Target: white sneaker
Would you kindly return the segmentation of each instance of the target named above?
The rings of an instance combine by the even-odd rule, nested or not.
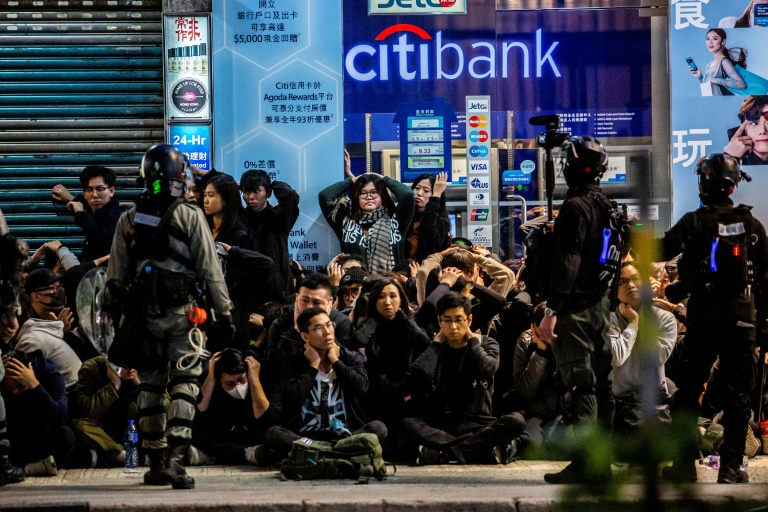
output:
[[[25,476],[57,476],[58,472],[55,460],[54,460],[53,456],[49,456],[36,462],[30,463],[24,467]]]

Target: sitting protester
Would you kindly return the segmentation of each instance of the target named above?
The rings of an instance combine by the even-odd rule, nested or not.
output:
[[[245,464],[249,462],[261,465],[277,461],[264,457],[265,450],[259,449],[263,444],[266,431],[280,422],[279,393],[272,392],[269,399],[260,378],[261,365],[253,355],[229,348],[214,354],[208,364],[208,374],[201,388],[201,399],[197,405],[198,415],[193,436],[193,446],[220,464]]]
[[[505,396],[504,405],[508,406],[507,410],[516,410],[524,415],[526,422],[526,428],[520,439],[525,444],[542,444],[545,440],[545,425],[552,427],[557,416],[562,413],[555,375],[556,369],[550,345],[544,342],[539,327],[546,308],[546,302],[542,302],[534,308],[530,329],[523,332],[517,340],[514,354],[513,369],[514,388]],[[510,402],[516,402],[516,408]]]
[[[387,437],[387,429],[379,420],[366,423],[359,400],[368,389],[369,381],[364,366],[365,357],[359,352],[349,350],[338,344],[333,323],[326,310],[319,308],[308,308],[299,315],[297,323],[304,345],[296,348],[284,358],[281,373],[281,385],[283,401],[283,426],[272,427],[266,434],[267,444],[280,456],[287,454],[294,440],[306,437],[315,440],[337,440],[350,433],[375,433],[381,442]]]
[[[645,417],[641,402],[642,380],[647,377],[643,372],[643,350],[637,343],[641,302],[640,286],[642,281],[639,273],[631,263],[625,262],[620,269],[618,292],[619,305],[616,311],[610,313],[610,333],[613,371],[613,392],[616,402],[616,411],[614,417],[614,431],[619,432],[635,429],[645,423],[656,421],[669,421],[669,397],[664,370],[664,365],[675,346],[677,335],[677,322],[672,314],[657,307],[651,308],[652,316],[656,337],[652,345],[646,350],[653,350],[656,369],[653,377],[657,390],[657,399],[660,404],[657,409],[657,416],[650,418]]]
[[[41,351],[37,350],[28,354],[17,351],[10,351],[1,359],[6,369],[5,377],[1,384],[8,420],[8,437],[11,443],[10,460],[14,465],[24,467],[26,476],[54,476],[58,474],[57,468],[72,451],[74,444],[74,433],[66,425],[68,410],[68,402],[64,379],[51,362],[46,360]]]
[[[499,364],[498,343],[490,337],[473,335],[469,327],[472,322],[471,306],[468,299],[455,292],[449,292],[438,301],[437,308],[441,329],[434,340],[414,363],[412,370],[416,385],[428,396],[420,417],[406,418],[401,424],[401,431],[405,440],[420,446],[417,463],[423,465],[453,462],[468,463],[496,463],[508,461],[511,442],[521,434],[525,427],[525,419],[517,412],[497,418],[491,415],[493,380]]]
[[[70,396],[70,411],[77,449],[92,452],[90,467],[96,467],[100,461],[109,466],[119,466],[125,463],[124,435],[127,421],[137,417],[138,409],[136,401],[138,395],[140,382],[135,369],[121,368],[109,363],[106,356],[102,355],[84,362],[79,371],[77,383]]]
[[[430,339],[411,317],[408,298],[396,277],[385,277],[374,284],[369,295],[369,307],[367,317],[363,324],[359,326],[353,338],[356,346],[362,346],[367,360],[365,366],[370,382],[370,387],[365,401],[367,417],[382,420],[391,434],[396,434],[401,419],[418,414],[412,388],[411,375],[411,365],[430,343]],[[396,442],[396,436],[392,435],[389,440],[390,444]]]

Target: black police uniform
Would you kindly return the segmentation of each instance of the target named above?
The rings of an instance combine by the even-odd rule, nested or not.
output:
[[[739,211],[749,211],[743,207],[735,207],[730,198],[720,197],[694,212],[686,213],[664,236],[664,254],[674,256],[682,251],[683,255],[678,265],[681,283],[688,286],[691,294],[688,304],[688,324],[681,356],[681,364],[674,401],[673,416],[675,423],[684,425],[691,437],[679,460],[674,463],[679,472],[686,472],[689,479],[695,479],[695,467],[691,470],[696,452],[693,422],[698,415],[699,406],[698,401],[716,358],[720,355],[720,374],[725,384],[723,425],[725,431],[721,450],[721,466],[736,471],[742,461],[750,412],[750,394],[755,384],[753,357],[755,348],[756,324],[763,326],[768,314],[765,301],[761,296],[767,285],[766,264],[768,254],[765,229],[760,221]],[[701,266],[709,265],[705,259],[710,254],[702,254],[710,244],[718,224],[725,226],[742,223],[754,237],[754,270],[755,282],[746,289],[738,290],[717,289]]]

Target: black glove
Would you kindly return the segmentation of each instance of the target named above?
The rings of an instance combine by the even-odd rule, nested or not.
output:
[[[233,324],[231,315],[225,315],[221,314],[218,318],[218,333],[220,337],[220,341],[224,343],[227,346],[231,346],[231,343],[235,340],[236,328],[234,324]]]

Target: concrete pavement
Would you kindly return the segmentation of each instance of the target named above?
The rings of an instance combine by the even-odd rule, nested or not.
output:
[[[58,476],[29,478],[24,483],[0,488],[0,510],[11,512],[18,510],[57,511],[114,511],[118,510],[163,511],[225,511],[229,512],[264,511],[296,512],[327,510],[335,512],[358,511],[407,512],[454,511],[504,511],[541,512],[563,509],[557,504],[563,502],[566,487],[544,484],[542,474],[565,467],[563,462],[533,461],[518,461],[505,466],[465,466],[397,467],[397,474],[382,482],[373,481],[363,486],[347,480],[294,482],[280,480],[276,471],[244,467],[212,466],[188,469],[198,482],[195,490],[175,491],[168,487],[150,487],[142,485],[142,474],[126,474],[118,469],[60,470]],[[684,497],[696,500],[685,505],[684,510],[713,510],[712,505],[722,505],[722,510],[757,510],[768,501],[768,456],[750,460],[751,483],[739,485],[716,485],[716,471],[699,468],[699,482],[685,488],[661,487],[666,510],[682,510],[678,500]],[[642,489],[638,482],[622,486],[619,499],[633,506],[621,505],[623,511],[637,506]],[[593,512],[601,510],[597,502],[588,501],[586,510]],[[617,474],[627,471],[627,466],[616,466],[613,471]],[[615,510],[617,505],[608,505],[607,510]]]

